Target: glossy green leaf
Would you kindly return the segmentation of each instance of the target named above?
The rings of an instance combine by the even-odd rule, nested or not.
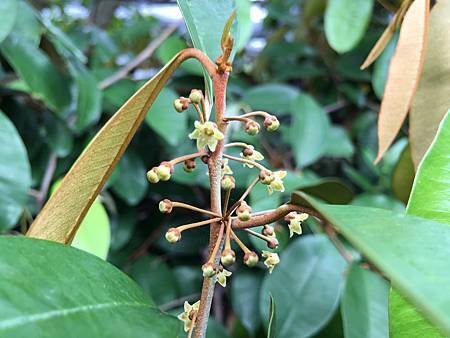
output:
[[[122,199],[130,205],[135,205],[140,202],[146,193],[149,185],[146,176],[146,169],[142,159],[137,152],[130,150],[126,152],[118,164],[117,170],[119,171],[118,177],[115,180],[112,185],[113,191]]]
[[[245,92],[242,98],[242,102],[250,106],[251,110],[261,110],[269,112],[267,113],[278,115],[287,113],[291,111],[293,101],[296,99],[299,93],[298,90],[291,86],[284,84],[270,83],[253,87]]]
[[[331,178],[320,178],[322,179],[313,180],[307,184],[303,184],[292,186],[288,190],[292,191],[296,190],[300,190],[308,194],[316,197],[322,200],[332,204],[346,204],[351,202],[354,194],[352,190],[339,179]]]
[[[65,116],[65,110],[69,107],[71,97],[69,89],[69,83],[50,60],[46,54],[31,42],[15,34],[11,34],[2,44],[0,48],[2,53],[21,78],[25,81],[34,96],[42,100],[59,115]]]
[[[175,300],[177,295],[175,276],[169,267],[164,261],[157,257],[147,255],[139,258],[131,267],[129,271],[130,276],[154,299],[157,304],[162,304]]]
[[[372,77],[372,87],[375,93],[380,100],[383,97],[384,89],[388,74],[389,66],[392,56],[395,50],[396,45],[398,40],[398,34],[396,34],[390,41],[382,53],[375,62],[374,65]]]
[[[343,157],[347,158],[352,156],[354,152],[354,147],[349,137],[347,132],[344,128],[337,126],[332,126],[329,131],[327,138],[327,144],[325,152],[325,156],[336,157]]]
[[[295,161],[298,167],[304,167],[311,164],[321,157],[326,152],[328,144],[327,137],[330,127],[330,122],[326,113],[311,96],[301,93],[292,103],[291,107],[292,111],[292,120],[289,131],[289,135],[290,143],[293,149]]]
[[[343,282],[343,271],[345,263],[334,247],[325,236],[317,235],[309,235],[295,241],[280,255],[281,261],[271,275],[267,275],[261,288],[261,294],[260,309],[262,318],[268,318],[269,292],[273,295],[277,305],[276,338],[308,337],[317,332],[325,325],[332,316],[339,302],[340,292]]]
[[[31,171],[28,159],[27,151],[19,134],[15,127],[3,112],[0,111],[0,206],[0,233],[5,231],[15,225],[27,201],[27,194],[31,184]]]
[[[111,233],[108,215],[102,203],[97,199],[92,205],[89,210],[79,228],[71,244],[72,246],[97,256],[105,260],[107,258],[111,240]]]
[[[400,212],[405,212],[405,206],[398,200],[388,195],[383,194],[369,193],[362,193],[354,198],[351,204],[354,205],[361,206],[372,207],[389,210]]]
[[[34,8],[24,0],[20,0],[18,3],[18,12],[21,14],[16,17],[13,29],[12,31],[23,39],[25,39],[31,42],[36,46],[39,44],[43,28],[38,19],[38,14]]]
[[[237,18],[239,29],[239,38],[237,41],[237,49],[240,50],[245,48],[252,35],[253,28],[253,24],[252,22],[250,13],[251,9],[251,0],[235,0],[236,4],[237,14]]]
[[[74,142],[74,138],[72,132],[63,120],[58,118],[51,113],[47,113],[49,114],[44,114],[44,122],[47,140],[53,152],[60,157],[64,157],[68,155],[72,150]]]
[[[259,314],[259,296],[262,279],[261,274],[248,271],[239,271],[233,275],[231,286],[231,297],[233,309],[242,324],[250,333],[254,333],[260,325],[261,321]]]
[[[450,113],[447,113],[438,130],[436,137],[419,166],[407,208],[407,214],[418,216],[437,221],[450,225],[450,182],[449,178],[450,168]],[[425,319],[422,314],[394,289],[392,289],[390,295],[390,323],[392,336],[402,338],[417,333],[425,337],[442,337],[438,330]]]
[[[8,35],[12,29],[14,25],[18,12],[18,0],[4,0],[0,2],[0,15],[2,18],[0,21],[0,42],[2,42]]]
[[[114,338],[132,337],[173,338],[177,337],[179,322],[176,318],[161,313],[154,304],[132,280],[110,264],[82,251],[53,242],[22,237],[0,237],[0,273],[2,277],[0,288],[2,303],[0,310],[0,336],[12,338],[27,337],[43,338],[48,337],[109,337]]]
[[[355,262],[349,268],[342,297],[341,310],[345,335],[346,338],[389,338],[388,306],[389,284],[378,275],[368,270],[359,267]]]
[[[177,113],[173,107],[173,101],[179,97],[176,92],[169,88],[164,88],[158,96],[148,113],[146,117],[146,121],[150,127],[158,133],[169,145],[174,146],[187,140],[187,116],[186,112],[182,113]]]
[[[408,201],[412,187],[415,175],[414,165],[412,160],[411,151],[410,145],[408,143],[404,148],[392,173],[392,191],[395,196],[406,204]]]
[[[325,34],[328,42],[333,49],[340,53],[347,52],[354,48],[362,38],[368,26],[371,17],[374,0],[360,0],[356,1],[350,0],[329,0],[327,6],[325,14]]]
[[[302,200],[301,204],[306,205],[315,209],[337,229],[354,247],[360,251],[390,279],[393,286],[403,294],[432,322],[442,328],[444,333],[450,333],[450,278],[447,267],[447,258],[450,253],[450,227],[445,224],[417,217],[409,216],[381,209],[353,206],[336,206],[323,204],[301,192],[293,194]]]

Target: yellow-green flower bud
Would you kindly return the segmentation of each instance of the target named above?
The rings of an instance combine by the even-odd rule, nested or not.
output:
[[[202,91],[197,89],[192,89],[190,93],[189,98],[192,103],[199,104],[201,101],[203,97]]]
[[[184,106],[181,100],[180,99],[176,99],[175,101],[174,99],[173,105],[176,111],[180,113],[183,112],[184,108],[183,108]]]
[[[207,277],[209,278],[213,277],[216,273],[216,270],[214,264],[210,262],[206,262],[202,267],[203,277]]]
[[[249,252],[247,252],[244,256],[244,264],[245,264],[250,267],[253,267],[258,263],[259,259],[258,255],[255,252],[251,251]]]
[[[240,205],[236,210],[237,215],[239,220],[243,221],[247,221],[250,220],[251,216],[251,212],[252,210],[250,206],[244,201],[242,201]]]
[[[234,264],[235,262],[235,253],[233,250],[229,249],[224,249],[221,255],[221,262],[224,266],[228,266]]]
[[[168,181],[171,178],[172,168],[171,164],[168,162],[163,162],[156,168],[156,172],[160,180],[164,181]]]
[[[227,190],[234,189],[235,187],[235,180],[233,176],[226,175],[222,178],[221,183],[222,189]]]
[[[174,243],[178,242],[181,238],[181,233],[178,229],[174,228],[170,228],[166,233],[165,236],[166,240],[170,243]]]
[[[152,169],[148,171],[146,175],[149,182],[152,183],[158,183],[159,181],[159,177],[156,171],[156,168],[152,168]]]
[[[269,185],[275,180],[275,175],[274,177],[273,172],[265,170],[261,170],[259,176],[260,181],[262,184]]]
[[[245,128],[244,128],[246,133],[253,136],[254,135],[258,134],[260,130],[260,125],[256,122],[252,120],[250,121],[249,121],[245,124]]]
[[[276,117],[272,115],[265,118],[264,123],[265,126],[268,131],[274,131],[278,129],[280,125],[280,123]]]
[[[196,165],[195,160],[191,159],[189,159],[185,161],[183,167],[184,171],[189,173],[193,171],[196,167]]]
[[[159,209],[161,213],[167,213],[165,214],[171,213],[173,206],[172,202],[168,199],[163,199],[165,200],[160,201],[159,205]]]

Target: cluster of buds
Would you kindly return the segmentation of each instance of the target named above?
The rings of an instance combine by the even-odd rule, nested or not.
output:
[[[174,168],[173,164],[169,162],[163,162],[158,166],[153,168],[147,172],[147,179],[148,179],[150,183],[157,183],[160,181],[169,181],[173,172]]]
[[[203,94],[201,90],[196,89],[192,89],[188,98],[182,96],[174,101],[173,104],[176,111],[180,113],[188,109],[189,105],[191,104],[196,105],[201,104],[202,100],[204,100]]]

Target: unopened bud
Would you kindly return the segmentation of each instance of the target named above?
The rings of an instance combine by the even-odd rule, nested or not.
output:
[[[267,242],[267,246],[271,249],[275,249],[277,248],[279,244],[278,240],[274,237],[273,236],[270,240],[270,241]]]
[[[197,89],[192,89],[190,93],[189,98],[192,103],[199,104],[201,101],[203,97],[202,91]]]
[[[255,150],[250,147],[247,147],[243,149],[242,153],[244,157],[251,157],[253,155],[254,151]]]
[[[267,130],[270,131],[274,131],[278,129],[280,125],[280,123],[276,117],[272,115],[271,116],[267,116],[264,121],[264,124]]]
[[[235,187],[235,180],[233,176],[226,175],[222,178],[221,183],[222,189],[227,190],[234,189]]]
[[[156,171],[156,168],[152,168],[152,169],[148,171],[146,175],[149,182],[152,183],[158,183],[159,181],[159,177]]]
[[[159,202],[159,209],[161,213],[171,213],[173,207],[173,203],[168,199],[165,199]]]
[[[221,263],[226,266],[228,266],[234,264],[235,260],[235,253],[233,250],[229,249],[224,249],[221,255]]]
[[[170,228],[166,233],[165,236],[166,240],[170,243],[174,243],[178,242],[181,238],[181,233],[178,229],[174,228]]]
[[[214,276],[216,274],[216,270],[214,264],[210,262],[204,263],[202,267],[203,277],[207,277],[210,278]]]
[[[273,172],[266,170],[261,170],[259,176],[260,181],[262,184],[269,185],[274,181],[275,177],[273,174]]]
[[[266,236],[270,237],[274,236],[275,232],[274,231],[274,227],[270,225],[264,225],[263,229],[262,230],[262,234]]]
[[[207,155],[203,155],[201,158],[201,160],[204,164],[208,164],[209,156]]]
[[[251,251],[246,253],[245,252],[244,259],[244,264],[245,264],[250,267],[252,267],[256,265],[258,263],[259,259],[258,255],[255,252]]]
[[[256,122],[252,120],[249,120],[245,125],[245,132],[250,135],[255,135],[259,133],[260,129],[260,125]]]
[[[164,181],[168,181],[170,179],[172,171],[173,166],[168,162],[163,162],[156,168],[156,172],[160,180]]]
[[[191,159],[189,159],[184,162],[184,166],[183,167],[184,171],[189,173],[193,171],[196,167],[195,160]]]
[[[246,221],[250,220],[251,216],[251,212],[252,210],[250,206],[244,201],[242,201],[240,205],[236,210],[237,215],[240,221]]]
[[[184,110],[183,105],[183,104],[180,99],[176,99],[175,101],[174,99],[173,105],[176,111],[180,113]]]

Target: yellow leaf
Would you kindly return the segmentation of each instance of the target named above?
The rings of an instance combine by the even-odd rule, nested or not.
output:
[[[400,27],[402,21],[412,1],[413,0],[408,0],[403,2],[398,10],[385,30],[372,49],[361,66],[360,67],[361,70],[365,69],[371,65],[380,55],[383,51],[391,39],[396,30]]]
[[[60,186],[50,198],[29,229],[27,236],[45,239],[67,244],[71,242],[81,222],[92,204],[140,125],[144,119],[149,108],[173,72],[187,57],[185,51],[181,51],[156,75],[139,90],[117,111],[97,134],[83,152],[63,179]]]
[[[394,140],[404,121],[411,106],[414,95],[416,91],[423,66],[429,11],[430,0],[415,0],[406,13],[401,29],[398,43],[390,64],[389,71],[378,120],[378,153],[375,162],[378,162]]]
[[[450,107],[450,0],[440,0],[431,10],[429,25],[428,39],[425,57],[424,69],[420,80],[418,89],[414,99],[410,114],[409,125],[411,149],[413,161],[416,168],[430,145],[438,129],[440,122]]]

